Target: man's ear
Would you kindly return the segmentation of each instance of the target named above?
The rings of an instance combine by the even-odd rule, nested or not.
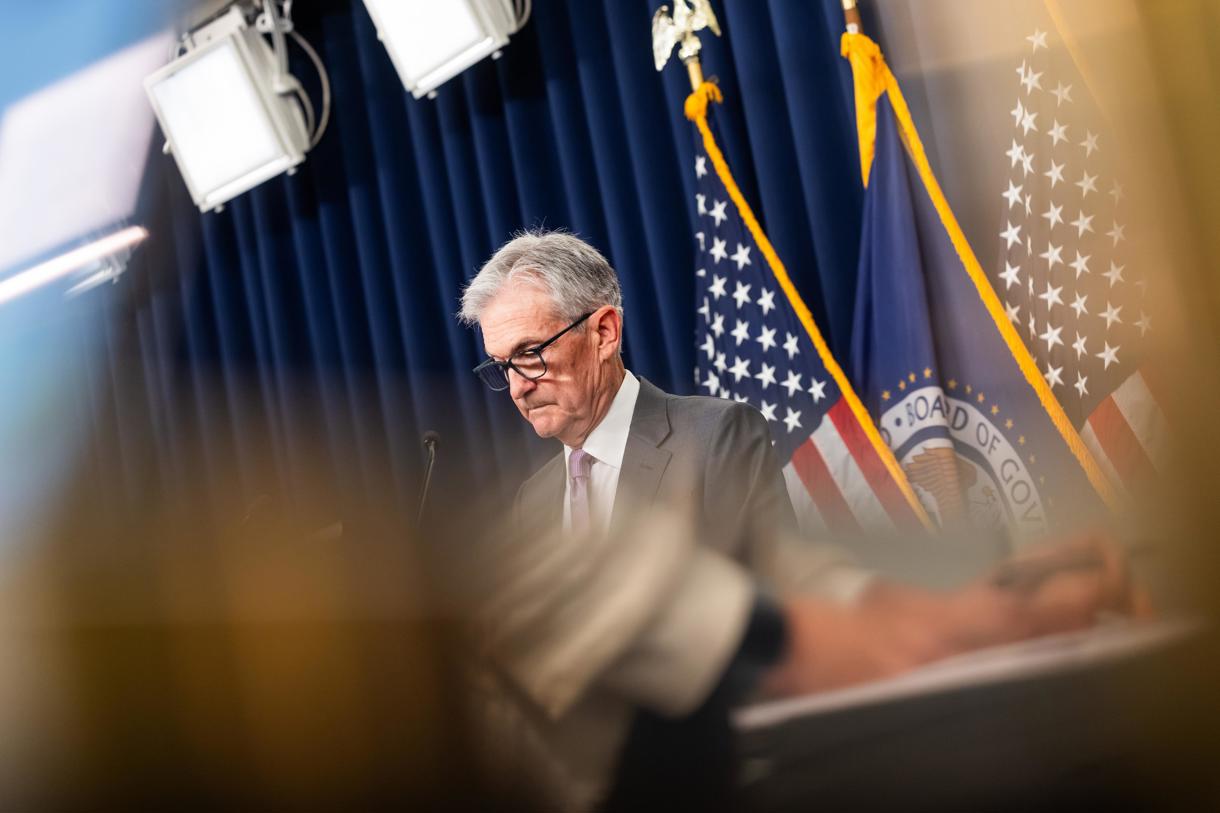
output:
[[[593,324],[593,329],[598,335],[598,353],[599,359],[605,360],[618,354],[622,339],[622,318],[617,309],[611,306],[605,306],[593,314],[590,320]]]

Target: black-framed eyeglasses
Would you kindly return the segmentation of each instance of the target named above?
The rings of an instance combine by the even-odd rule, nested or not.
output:
[[[537,380],[547,373],[547,365],[542,355],[542,351],[589,318],[595,311],[591,311],[583,315],[556,334],[538,345],[519,351],[503,362],[490,357],[472,370],[492,391],[503,391],[509,387],[508,370],[512,370],[527,380]]]

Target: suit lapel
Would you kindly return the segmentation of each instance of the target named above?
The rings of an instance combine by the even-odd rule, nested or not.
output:
[[[636,511],[651,506],[672,454],[658,446],[671,434],[665,393],[641,377],[639,391],[628,437],[611,517],[611,527],[616,528]]]

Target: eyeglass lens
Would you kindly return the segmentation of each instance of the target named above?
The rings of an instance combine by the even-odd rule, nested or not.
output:
[[[546,371],[546,366],[539,352],[524,352],[514,356],[508,361],[512,368],[523,377],[530,380],[535,380],[543,376]],[[497,391],[505,389],[509,386],[508,369],[504,365],[492,363],[480,367],[478,371],[481,380],[490,388]]]

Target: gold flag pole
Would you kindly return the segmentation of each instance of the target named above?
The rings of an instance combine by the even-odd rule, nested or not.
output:
[[[719,25],[708,0],[674,0],[674,9],[671,16],[666,5],[660,6],[654,14],[652,25],[652,35],[655,64],[658,71],[663,69],[675,46],[679,45],[678,56],[686,66],[692,89],[697,91],[705,82],[699,57],[702,45],[696,31],[708,28],[717,36],[721,35]]]
[[[842,8],[843,8],[847,32],[853,34],[861,33],[862,29],[862,22],[858,7],[856,0],[842,0]]]
[[[702,85],[704,81],[700,58],[696,55],[684,61],[687,68],[688,74],[691,84],[692,90],[696,89]]]

